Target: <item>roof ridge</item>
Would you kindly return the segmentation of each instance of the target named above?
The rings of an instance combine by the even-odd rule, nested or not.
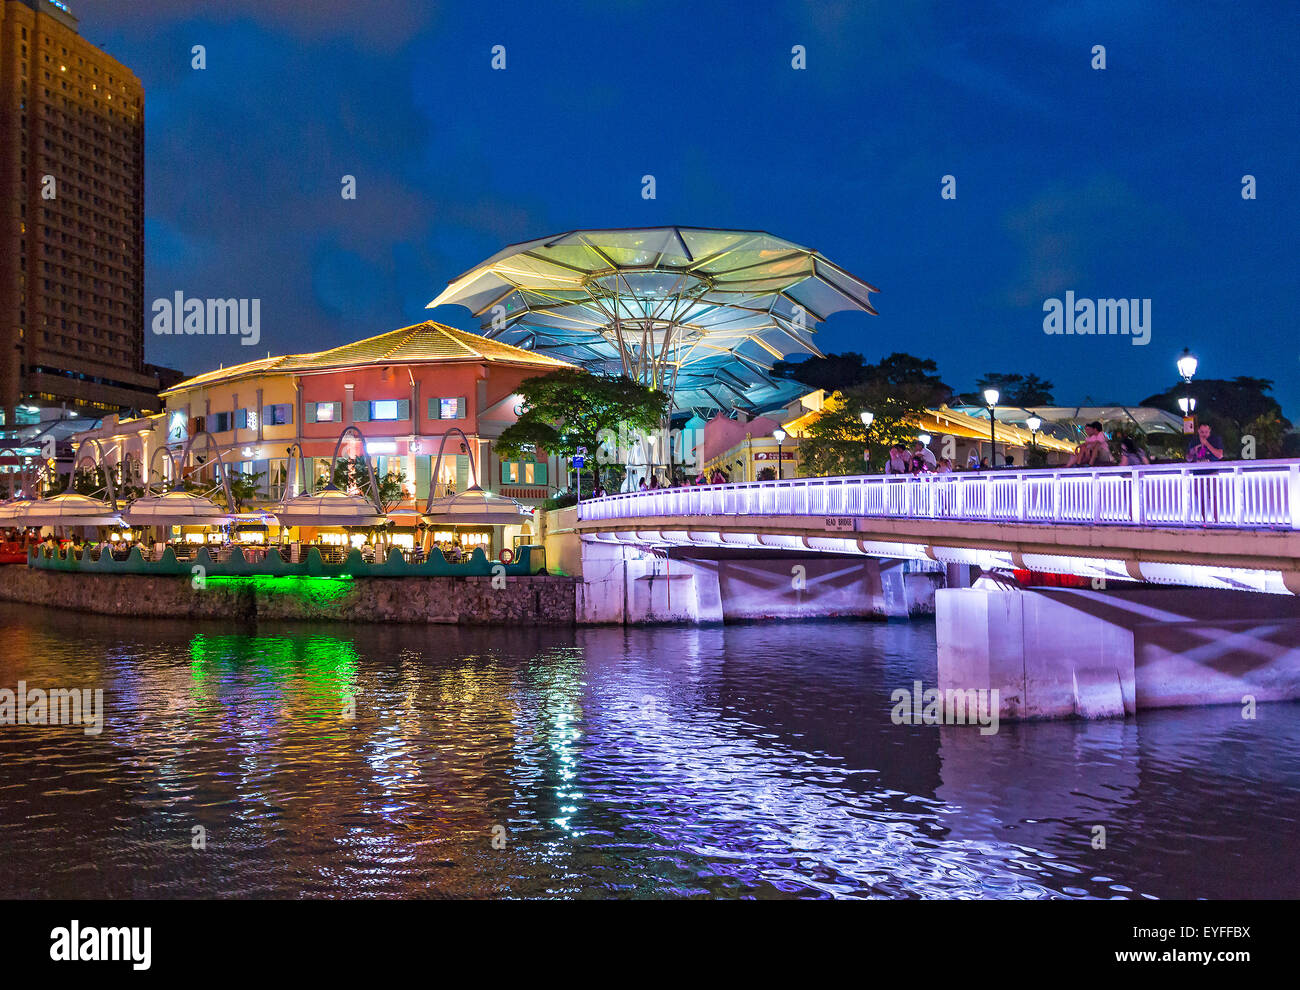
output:
[[[440,332],[474,356],[487,360],[492,360],[481,350],[470,346],[463,338],[467,334],[458,328],[454,328],[447,325],[439,324],[429,321],[439,328]]]

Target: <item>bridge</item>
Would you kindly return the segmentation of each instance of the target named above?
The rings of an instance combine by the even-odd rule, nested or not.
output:
[[[937,616],[941,684],[1001,689],[1004,718],[1070,714],[1111,715],[1159,705],[1300,698],[1300,461],[1272,460],[1081,469],[1011,470],[913,476],[806,478],[625,493],[582,502],[551,530],[568,540],[568,558],[583,575],[578,612],[588,622],[710,622],[742,619],[833,616],[903,617],[933,610]],[[1072,575],[1082,587],[1046,587],[1043,576]]]

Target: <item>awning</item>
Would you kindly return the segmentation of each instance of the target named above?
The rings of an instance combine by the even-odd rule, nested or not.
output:
[[[473,486],[463,492],[433,500],[426,512],[421,515],[421,520],[430,525],[456,525],[467,524],[508,525],[517,524],[532,518],[531,513],[517,502]]]

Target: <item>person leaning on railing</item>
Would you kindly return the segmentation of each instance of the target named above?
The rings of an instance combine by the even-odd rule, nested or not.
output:
[[[1187,461],[1193,462],[1220,461],[1224,459],[1223,441],[1213,433],[1208,423],[1201,423],[1198,427],[1196,441],[1188,448]]]

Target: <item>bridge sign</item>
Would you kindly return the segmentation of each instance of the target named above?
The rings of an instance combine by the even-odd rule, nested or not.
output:
[[[828,531],[845,532],[850,532],[854,531],[854,518],[850,516],[829,516],[824,518],[825,528]]]

